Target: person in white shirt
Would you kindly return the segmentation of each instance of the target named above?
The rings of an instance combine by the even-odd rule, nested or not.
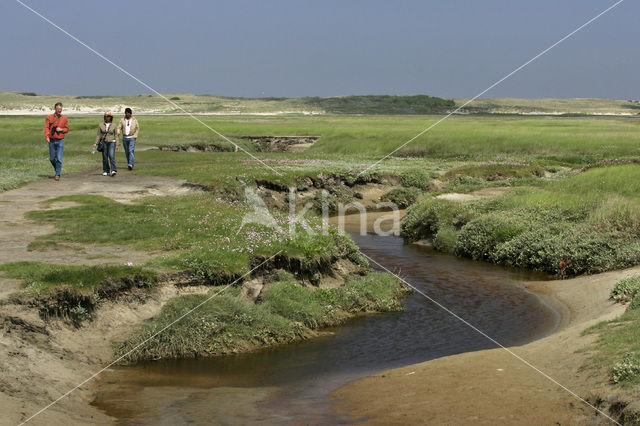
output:
[[[104,142],[104,148],[102,152],[103,176],[115,176],[117,172],[115,157],[115,150],[118,149],[118,129],[112,124],[113,118],[112,114],[109,112],[105,112],[104,117],[104,122],[99,124],[94,146],[95,148],[99,141]]]
[[[125,117],[120,120],[118,127],[118,133],[122,135],[122,140],[128,167],[128,170],[132,170],[134,166],[134,158],[135,146],[138,135],[139,127],[137,120],[133,117],[131,108],[127,107],[125,110]]]

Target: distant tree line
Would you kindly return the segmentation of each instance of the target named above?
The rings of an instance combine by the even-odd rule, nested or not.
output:
[[[308,107],[320,109],[333,113],[370,114],[418,114],[441,113],[455,108],[455,100],[423,95],[397,96],[387,95],[367,95],[365,96],[347,96],[323,98],[317,97],[309,97],[301,98],[302,103]]]

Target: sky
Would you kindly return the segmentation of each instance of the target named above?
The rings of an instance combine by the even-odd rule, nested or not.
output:
[[[21,0],[159,92],[207,94],[244,97],[285,97],[381,94],[399,95],[422,94],[452,98],[471,98],[616,2],[613,0],[444,0],[440,1],[318,0],[151,1]],[[482,97],[594,97],[616,99],[640,99],[640,25],[640,1],[627,0],[493,89]],[[0,1],[2,50],[0,90],[66,95],[126,95],[146,93],[150,91],[13,0]]]

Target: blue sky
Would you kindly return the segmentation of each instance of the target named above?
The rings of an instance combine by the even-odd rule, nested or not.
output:
[[[285,1],[139,1],[121,2],[26,0],[23,1],[162,93],[186,92],[249,97],[274,96],[328,96],[358,94],[422,94],[458,98],[472,97],[609,6],[615,1],[578,0],[390,1],[309,0]],[[639,1],[628,0],[493,90],[483,97],[593,97],[640,100]],[[150,92],[12,0],[0,1],[3,64],[0,73],[0,90],[79,95],[134,94]]]

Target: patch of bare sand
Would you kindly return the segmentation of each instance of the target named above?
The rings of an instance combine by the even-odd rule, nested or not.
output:
[[[451,356],[384,372],[351,382],[333,393],[336,410],[370,424],[549,424],[612,424],[601,415],[596,416],[594,410],[503,349],[494,349]],[[559,281],[530,283],[528,287],[543,297],[562,313],[563,321],[556,332],[540,340],[510,350],[583,398],[601,397],[613,401],[618,398],[629,401],[638,399],[638,395],[625,394],[609,385],[606,371],[596,374],[580,370],[588,356],[594,336],[580,336],[584,329],[601,321],[616,318],[625,308],[609,300],[610,290],[617,281],[640,271],[640,267],[630,269]]]
[[[124,340],[134,330],[134,326],[154,317],[169,298],[182,294],[184,290],[171,285],[163,285],[150,292],[145,300],[120,300],[116,302],[107,302],[97,311],[95,320],[84,324],[82,328],[76,329],[59,321],[44,322],[38,315],[36,310],[17,305],[5,304],[0,307],[0,365],[2,369],[0,380],[0,407],[4,417],[0,423],[17,424],[25,420],[99,371],[112,360],[112,342]],[[94,398],[96,385],[102,378],[98,375],[33,419],[29,424],[44,425],[68,423],[77,424],[108,424],[114,422],[111,418],[90,404]],[[199,288],[201,293],[211,288]],[[191,294],[195,289],[187,289]]]
[[[508,187],[492,187],[488,188],[483,188],[479,190],[466,194],[456,193],[447,193],[436,196],[436,198],[440,199],[444,199],[454,201],[460,201],[460,202],[477,200],[483,198],[496,197],[501,195],[505,192],[511,188]]]

